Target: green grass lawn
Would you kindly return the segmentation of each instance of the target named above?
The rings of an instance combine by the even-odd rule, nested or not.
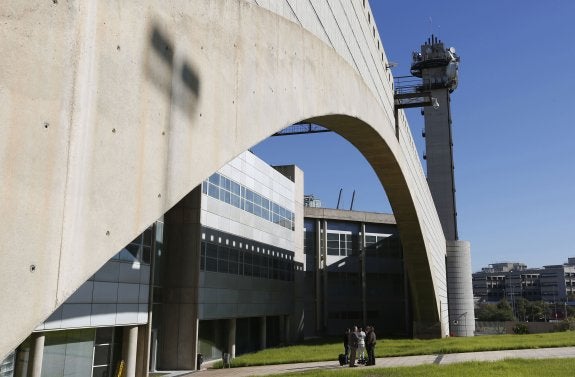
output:
[[[573,376],[575,372],[575,358],[571,359],[554,359],[534,360],[516,359],[494,362],[473,362],[445,365],[424,365],[413,367],[385,368],[373,368],[365,369],[360,367],[352,369],[346,368],[298,373],[283,374],[275,376],[301,376],[305,377],[316,376],[326,377],[330,376],[347,377],[363,376],[368,377],[382,376],[391,377],[439,377],[448,376],[499,377],[526,377],[531,376],[535,377],[546,376],[560,377],[565,376]]]
[[[455,337],[440,339],[423,340],[415,339],[382,339],[378,340],[375,350],[376,357],[384,357],[467,352],[497,350],[575,346],[575,332],[558,332],[556,333],[517,335],[503,335],[468,337]],[[232,367],[293,363],[318,361],[337,360],[338,354],[343,353],[343,345],[339,340],[330,339],[326,340],[315,340],[299,345],[277,348],[272,348],[253,353],[240,356],[233,360]],[[214,366],[221,367],[221,362]]]

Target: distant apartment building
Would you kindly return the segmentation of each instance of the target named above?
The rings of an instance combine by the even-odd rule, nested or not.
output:
[[[569,258],[567,263],[560,265],[549,265],[542,268],[528,268],[524,263],[496,263],[483,268],[472,275],[474,297],[481,302],[497,302],[504,298],[510,301],[520,297],[524,298],[530,301],[561,302],[568,302],[575,301],[575,258]]]

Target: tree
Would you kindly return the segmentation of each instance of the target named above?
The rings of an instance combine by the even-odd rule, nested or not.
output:
[[[511,321],[515,320],[515,318],[512,307],[506,299],[502,299],[497,305],[497,312],[499,317],[499,321]]]
[[[483,321],[513,321],[514,319],[513,311],[510,305],[507,300],[503,299],[499,303],[495,304],[484,304],[479,307],[476,313],[478,320]]]
[[[546,303],[542,301],[536,301],[538,302],[533,302],[530,308],[530,315],[531,321],[546,321],[548,316],[549,309],[549,305]]]
[[[528,317],[528,311],[531,305],[529,301],[522,297],[518,297],[515,302],[516,306],[516,311],[517,319],[521,321],[526,321]]]

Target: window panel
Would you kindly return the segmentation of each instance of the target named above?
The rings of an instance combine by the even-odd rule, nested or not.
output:
[[[210,271],[217,272],[218,265],[217,264],[217,259],[213,258],[206,258],[206,265],[205,269],[206,271]]]
[[[217,186],[219,186],[220,180],[220,175],[218,173],[214,173],[209,179],[209,182]]]
[[[219,199],[219,188],[216,186],[212,184],[209,184],[208,191],[208,195],[217,199]]]
[[[218,257],[217,252],[218,252],[217,245],[209,243],[208,242],[206,249],[206,256],[214,259]]]

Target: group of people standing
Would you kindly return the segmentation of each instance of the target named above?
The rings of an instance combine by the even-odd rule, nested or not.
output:
[[[374,349],[376,344],[376,336],[374,326],[367,326],[364,333],[362,328],[354,326],[352,330],[348,328],[345,332],[343,339],[346,359],[349,359],[349,367],[357,367],[356,362],[356,357],[359,364],[360,363],[366,365],[375,365]],[[366,356],[366,351],[367,353],[367,359]]]

